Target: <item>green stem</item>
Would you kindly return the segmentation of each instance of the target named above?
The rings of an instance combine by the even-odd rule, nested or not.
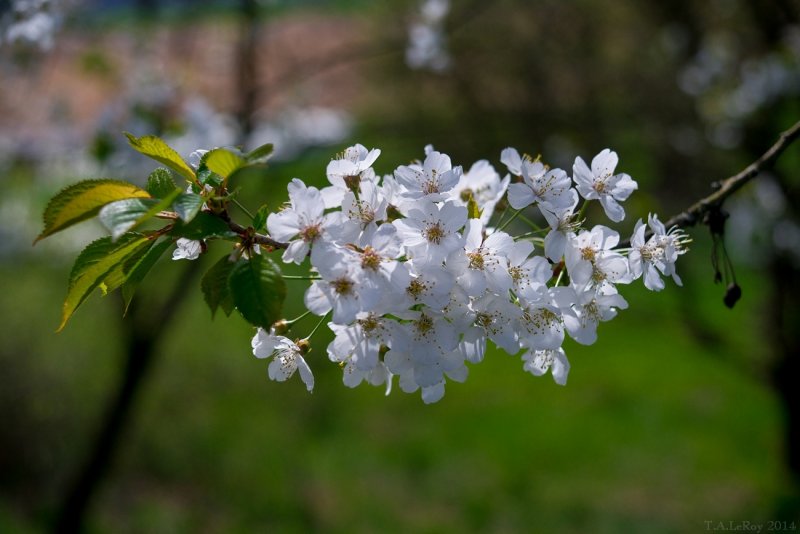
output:
[[[254,219],[254,215],[236,199],[234,198],[229,199],[238,207],[249,217],[251,221]]]
[[[296,318],[295,318],[286,322],[287,325],[291,325],[301,320],[311,313],[311,312],[312,311],[308,310]]]
[[[521,220],[522,220],[537,232],[541,232],[542,230],[538,225],[531,220],[524,216],[520,214],[519,216]]]
[[[589,200],[584,200],[584,201],[579,211],[575,220],[579,222],[582,221],[587,207],[589,203]]]
[[[559,272],[559,275],[553,287],[555,287],[559,286],[561,281],[563,277],[565,272],[565,268],[561,268],[563,269]]]
[[[497,231],[501,231],[509,225],[516,217],[520,215],[522,209],[518,210],[516,210],[512,216],[501,226],[497,228]]]
[[[311,338],[317,330],[325,321],[331,313],[332,312],[329,312],[324,315],[313,329],[305,338],[307,340]]]

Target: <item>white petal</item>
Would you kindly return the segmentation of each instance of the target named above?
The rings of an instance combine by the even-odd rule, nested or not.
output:
[[[531,188],[525,184],[517,183],[513,183],[509,185],[508,192],[508,201],[512,208],[519,210],[524,208],[533,203],[536,199]]]

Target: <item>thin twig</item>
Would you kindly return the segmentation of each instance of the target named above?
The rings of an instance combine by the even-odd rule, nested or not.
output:
[[[764,170],[771,167],[783,151],[795,140],[800,136],[800,121],[782,133],[777,142],[768,149],[761,157],[737,174],[719,182],[719,188],[712,194],[700,200],[684,211],[670,218],[665,224],[666,229],[674,226],[683,227],[693,226],[702,220],[706,213],[720,207],[725,200]]]
[[[251,238],[253,242],[276,249],[287,249],[290,244],[277,241],[266,235],[257,233],[254,233]],[[227,220],[223,217],[229,228],[233,231],[243,236],[248,234],[249,230],[243,226],[227,218]]]

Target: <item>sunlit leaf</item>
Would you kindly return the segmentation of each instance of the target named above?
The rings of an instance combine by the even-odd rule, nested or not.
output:
[[[178,188],[173,179],[169,170],[164,168],[158,168],[149,175],[146,189],[153,197],[164,198],[172,194]]]
[[[107,179],[82,181],[67,187],[52,198],[45,209],[43,217],[44,223],[44,229],[35,242],[84,220],[88,219],[97,215],[103,206],[119,200],[135,198],[150,198],[149,193],[127,182]]]
[[[468,202],[467,201],[468,218],[473,219],[480,219],[482,212],[474,198],[473,194],[470,194]]]
[[[247,164],[247,161],[241,156],[225,148],[216,148],[204,154],[202,160],[206,167],[212,172],[224,178],[228,178],[234,171]]]
[[[195,174],[191,167],[184,161],[178,153],[159,137],[150,135],[137,138],[129,133],[125,133],[131,146],[139,152],[169,167],[190,180],[195,180]]]
[[[135,256],[152,244],[152,240],[138,234],[125,234],[115,244],[110,237],[104,237],[92,243],[83,250],[76,260],[71,272],[67,296],[62,307],[62,319],[57,331],[61,331],[74,312],[96,288],[100,287],[111,273],[130,258]],[[118,285],[120,278],[115,274],[111,283]]]

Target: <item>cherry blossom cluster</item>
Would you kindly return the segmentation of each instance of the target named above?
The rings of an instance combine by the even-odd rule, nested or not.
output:
[[[596,342],[598,325],[629,306],[616,287],[642,277],[648,290],[663,289],[662,276],[670,276],[680,286],[674,263],[687,249],[688,238],[677,229],[666,229],[654,214],[636,223],[628,248],[620,249],[620,233],[602,224],[585,229],[583,215],[586,204],[596,199],[611,222],[621,222],[625,216],[623,203],[638,185],[625,173],[615,173],[618,155],[607,148],[592,159],[590,167],[578,156],[570,175],[507,147],[500,156],[508,172],[503,178],[487,160],[478,161],[465,172],[446,155],[426,146],[424,160],[401,166],[382,178],[372,169],[381,151],[355,144],[327,166],[328,186],[318,190],[295,178],[288,186],[289,203],[268,216],[266,226],[272,239],[286,244],[282,260],[300,265],[310,261],[309,284],[303,299],[308,311],[323,318],[336,337],[327,347],[328,358],[343,368],[345,385],[352,387],[364,382],[391,390],[394,376],[405,393],[420,390],[425,403],[437,402],[444,395],[446,379],[463,382],[469,372],[466,364],[482,362],[490,341],[510,355],[521,354],[524,369],[539,377],[550,371],[556,383],[565,385],[570,366],[562,346],[567,335],[582,345]],[[311,347],[308,338],[294,341],[284,335],[290,323],[284,321],[258,331],[251,342],[255,357],[272,359],[268,367],[270,379],[285,381],[297,371],[310,392],[314,377],[304,357]],[[527,225],[526,232],[513,236],[503,230],[514,220],[516,227]]]

